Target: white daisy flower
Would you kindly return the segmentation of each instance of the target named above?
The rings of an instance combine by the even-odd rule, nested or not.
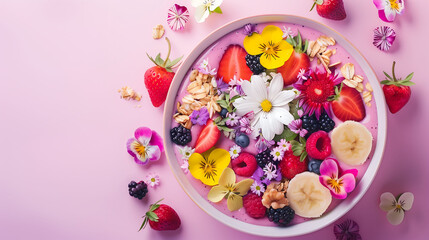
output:
[[[230,155],[231,155],[231,159],[234,159],[238,157],[241,151],[241,147],[237,145],[235,145],[231,147],[229,151]]]
[[[283,159],[284,153],[283,149],[280,147],[275,147],[271,152],[272,157],[273,155],[273,160],[276,161],[281,161]]]
[[[265,192],[265,188],[263,184],[258,182],[259,181],[254,181],[254,182],[251,186],[250,188],[252,192],[258,195],[259,196]]]
[[[178,147],[179,151],[179,152],[182,156],[182,159],[184,159],[188,160],[190,156],[194,153],[195,149],[192,148],[188,146],[183,146],[185,147]]]
[[[149,174],[146,178],[146,183],[152,187],[155,187],[160,184],[160,179],[158,175],[153,173]]]

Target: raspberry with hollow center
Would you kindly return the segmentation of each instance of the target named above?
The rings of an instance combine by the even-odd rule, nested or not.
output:
[[[310,136],[307,141],[306,146],[306,150],[308,154],[311,158],[322,160],[326,158],[330,155],[331,155],[332,150],[331,145],[331,141],[328,135],[325,131],[320,130],[310,135]]]

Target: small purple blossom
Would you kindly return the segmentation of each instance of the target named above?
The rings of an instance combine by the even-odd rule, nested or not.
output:
[[[245,25],[244,25],[243,29],[243,33],[248,36],[251,36],[255,31],[256,33],[255,29],[256,25],[254,24],[249,23]]]
[[[220,95],[228,89],[229,85],[223,81],[223,78],[220,78],[215,80],[217,87],[216,86],[218,93],[218,95]]]
[[[374,39],[373,44],[379,49],[383,51],[388,51],[394,42],[396,37],[396,35],[395,31],[391,28],[387,26],[381,26],[374,29]]]
[[[278,176],[277,168],[273,163],[269,162],[270,163],[266,164],[264,168],[263,167],[264,174],[268,180],[272,180],[277,178]]]
[[[288,126],[291,131],[295,133],[301,135],[299,136],[304,137],[308,132],[307,130],[302,128],[302,120],[300,119],[295,119],[297,120],[293,120]]]
[[[207,121],[209,118],[209,113],[206,107],[204,107],[199,110],[194,110],[190,116],[191,121],[193,124],[204,125],[205,125]]]
[[[333,230],[337,240],[360,240],[362,239],[359,233],[359,226],[355,221],[348,219],[343,222],[339,224],[334,225],[334,229]]]
[[[270,179],[269,179],[265,176],[264,171],[261,167],[258,167],[256,171],[253,174],[251,178],[255,180],[255,182],[262,183],[266,185],[269,185],[271,183]]]
[[[237,125],[239,121],[239,117],[234,113],[227,113],[227,116],[228,118],[226,122],[227,125],[232,127]]]
[[[248,135],[252,133],[252,131],[250,121],[248,118],[244,117],[242,117],[242,119],[241,117],[239,121],[240,127],[240,131]]]
[[[261,134],[258,138],[257,142],[255,144],[256,149],[257,147],[258,153],[265,151],[268,147],[269,148],[275,144],[275,141],[273,140],[267,141]]]

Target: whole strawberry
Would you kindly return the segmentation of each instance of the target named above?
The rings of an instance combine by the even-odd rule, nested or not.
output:
[[[314,3],[310,11],[316,6],[317,11],[320,16],[328,19],[337,20],[341,20],[345,19],[347,15],[346,14],[344,6],[343,0],[314,0]]]
[[[404,80],[397,79],[395,75],[395,70],[394,72],[396,62],[394,60],[392,68],[392,76],[384,72],[385,75],[388,79],[381,81],[381,84],[384,84],[383,89],[387,104],[389,109],[391,113],[395,113],[404,107],[409,100],[411,95],[411,90],[409,86],[416,84],[410,81],[413,77],[414,73],[409,74]]]
[[[169,39],[165,38],[168,44],[168,51],[167,58],[164,60],[162,59],[160,54],[157,55],[155,59],[154,59],[147,54],[149,58],[156,66],[150,68],[145,72],[144,79],[145,85],[147,89],[152,103],[154,107],[159,107],[165,100],[172,80],[175,74],[171,69],[180,61],[182,57],[176,59],[172,61],[169,58],[171,49],[171,45]]]
[[[298,174],[308,170],[308,161],[306,157],[301,162],[300,157],[301,156],[295,156],[293,151],[286,151],[283,158],[279,164],[279,167],[281,171],[282,176],[290,180]]]
[[[147,226],[148,222],[151,228],[158,231],[175,230],[179,228],[181,224],[181,221],[178,215],[173,208],[165,204],[157,204],[163,200],[162,199],[151,205],[149,211],[145,214],[144,219],[139,231]]]

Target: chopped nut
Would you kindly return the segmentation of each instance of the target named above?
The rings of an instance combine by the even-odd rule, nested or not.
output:
[[[163,36],[165,31],[163,25],[159,24],[157,25],[155,25],[157,26],[153,27],[153,30],[152,35],[154,39],[159,39]]]
[[[362,92],[364,89],[364,87],[362,83],[360,81],[355,88],[358,92]]]
[[[349,87],[354,88],[356,88],[358,84],[358,83],[350,79],[346,79],[342,81],[344,82],[343,83]]]
[[[369,82],[365,85],[366,89],[370,92],[373,92],[373,89]]]
[[[121,95],[120,94],[120,98],[127,100],[133,100],[140,101],[141,99],[141,94],[137,92],[136,92],[131,88],[127,86],[125,86],[118,90],[118,91]]]
[[[364,79],[363,78],[362,76],[358,75],[354,75],[353,78],[353,80],[359,83],[362,83]]]
[[[331,46],[332,46],[336,44],[336,42],[334,38],[326,36],[321,36],[317,39],[317,43],[321,46],[326,46],[324,47]]]
[[[320,49],[320,45],[316,42],[311,46],[313,47],[309,48],[310,52],[308,55],[309,55],[309,57],[313,58],[315,57],[318,52],[319,54]]]
[[[341,64],[341,62],[338,62],[331,64],[327,67],[331,68],[336,66],[340,64]]]
[[[354,65],[351,63],[347,63],[341,67],[341,72],[344,78],[347,79],[353,79],[354,73],[355,72],[354,69]]]
[[[262,203],[266,208],[272,207],[276,209],[282,208],[289,205],[289,203],[286,197],[286,192],[288,184],[288,182],[276,183],[274,182],[269,185],[268,185],[266,190],[262,198]]]

